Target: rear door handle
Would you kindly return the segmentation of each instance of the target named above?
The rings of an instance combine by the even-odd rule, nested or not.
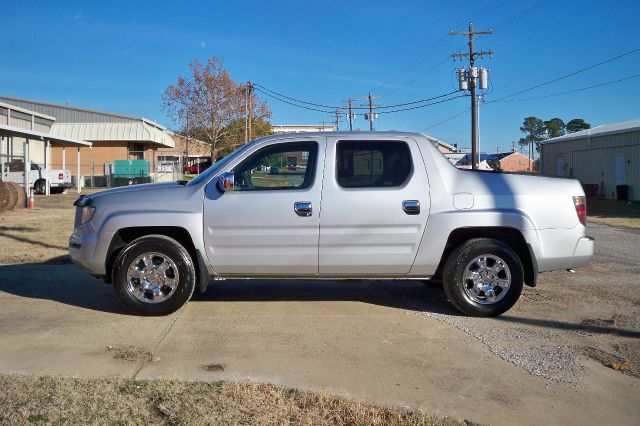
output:
[[[294,203],[294,210],[298,216],[307,217],[312,216],[312,203],[309,201],[300,201]]]
[[[402,203],[402,208],[404,212],[408,215],[418,215],[420,212],[420,204],[419,200],[404,200]]]

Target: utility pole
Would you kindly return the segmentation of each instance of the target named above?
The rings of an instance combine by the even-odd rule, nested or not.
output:
[[[472,169],[478,169],[478,154],[477,150],[478,142],[477,136],[478,100],[476,96],[476,80],[478,77],[478,70],[475,66],[475,60],[476,56],[483,58],[485,54],[491,58],[493,54],[492,50],[475,52],[474,49],[474,36],[484,34],[492,34],[492,30],[480,31],[473,31],[473,23],[469,23],[469,28],[468,32],[457,32],[451,31],[449,35],[463,35],[468,36],[469,53],[454,53],[451,55],[454,60],[468,58],[469,62],[468,77],[470,85],[471,103],[471,134],[472,156]]]
[[[374,130],[373,120],[377,118],[377,113],[374,114],[373,109],[377,109],[381,106],[377,104],[373,104],[373,100],[376,99],[380,98],[380,96],[372,96],[370,92],[367,97],[362,97],[369,100],[367,104],[361,104],[360,106],[369,108],[369,113],[365,115],[365,120],[366,118],[369,122],[370,126],[370,131]]]
[[[349,98],[345,100],[342,101],[347,105],[348,111],[347,117],[349,121],[349,130],[352,131],[353,129],[353,120],[356,116],[356,114],[352,112],[352,103],[354,99]]]
[[[250,142],[252,135],[252,101],[251,97],[253,88],[252,82],[248,80],[246,89],[245,106],[245,143]]]
[[[329,124],[330,124],[330,122],[324,121],[320,121],[321,127],[319,129],[320,132],[324,132],[325,130],[326,125]]]
[[[245,93],[245,144],[248,143],[249,139],[248,130],[248,103],[248,87],[246,87],[244,91]]]
[[[334,113],[335,115],[335,130],[338,131],[339,131],[340,123],[341,123],[340,116],[341,113],[339,109],[336,109]]]

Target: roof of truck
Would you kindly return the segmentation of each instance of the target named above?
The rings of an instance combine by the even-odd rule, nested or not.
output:
[[[366,131],[333,131],[331,132],[303,132],[281,133],[267,136],[260,139],[270,139],[286,137],[298,138],[315,137],[337,137],[352,138],[356,137],[365,140],[369,138],[379,139],[383,138],[416,137],[425,138],[426,136],[420,133],[412,132],[386,131],[376,131],[372,132]]]

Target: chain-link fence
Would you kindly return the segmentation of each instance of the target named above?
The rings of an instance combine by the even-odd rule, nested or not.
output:
[[[102,163],[98,164],[94,162],[84,163],[80,165],[80,175],[82,187],[93,188],[108,188],[147,183],[164,182],[175,182],[183,179],[183,167],[178,161],[170,162],[155,163],[155,167],[146,160],[114,160],[116,161]],[[75,185],[75,179],[77,175],[77,165],[68,168],[72,170]],[[58,165],[52,165],[53,169]]]
[[[190,174],[190,164],[175,160],[157,161],[153,165],[147,160],[115,160],[110,162],[98,163],[93,161],[77,163],[71,162],[50,164],[48,169],[39,163],[31,162],[29,176],[29,185],[39,193],[45,193],[49,184],[51,192],[57,192],[69,188],[77,188],[79,175],[81,188],[108,188],[147,183],[180,181],[184,179],[184,174]],[[1,165],[0,180],[7,182],[14,182],[24,187],[25,179],[25,166],[23,157],[11,156],[13,157],[4,156],[0,159]]]

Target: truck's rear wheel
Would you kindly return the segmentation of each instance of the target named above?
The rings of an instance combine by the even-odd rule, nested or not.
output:
[[[34,190],[36,194],[42,195],[46,194],[46,180],[44,179],[39,179],[34,182]]]
[[[113,282],[116,293],[121,302],[131,311],[136,314],[149,316],[160,315],[166,315],[176,311],[190,299],[195,287],[196,276],[194,264],[187,250],[174,239],[161,235],[149,235],[137,239],[132,242],[118,255],[113,268]]]
[[[469,240],[453,251],[446,261],[443,273],[444,292],[452,305],[457,309],[467,315],[486,317],[496,316],[505,312],[515,304],[522,292],[524,277],[522,264],[517,254],[508,245],[496,240],[484,238],[478,238]]]

